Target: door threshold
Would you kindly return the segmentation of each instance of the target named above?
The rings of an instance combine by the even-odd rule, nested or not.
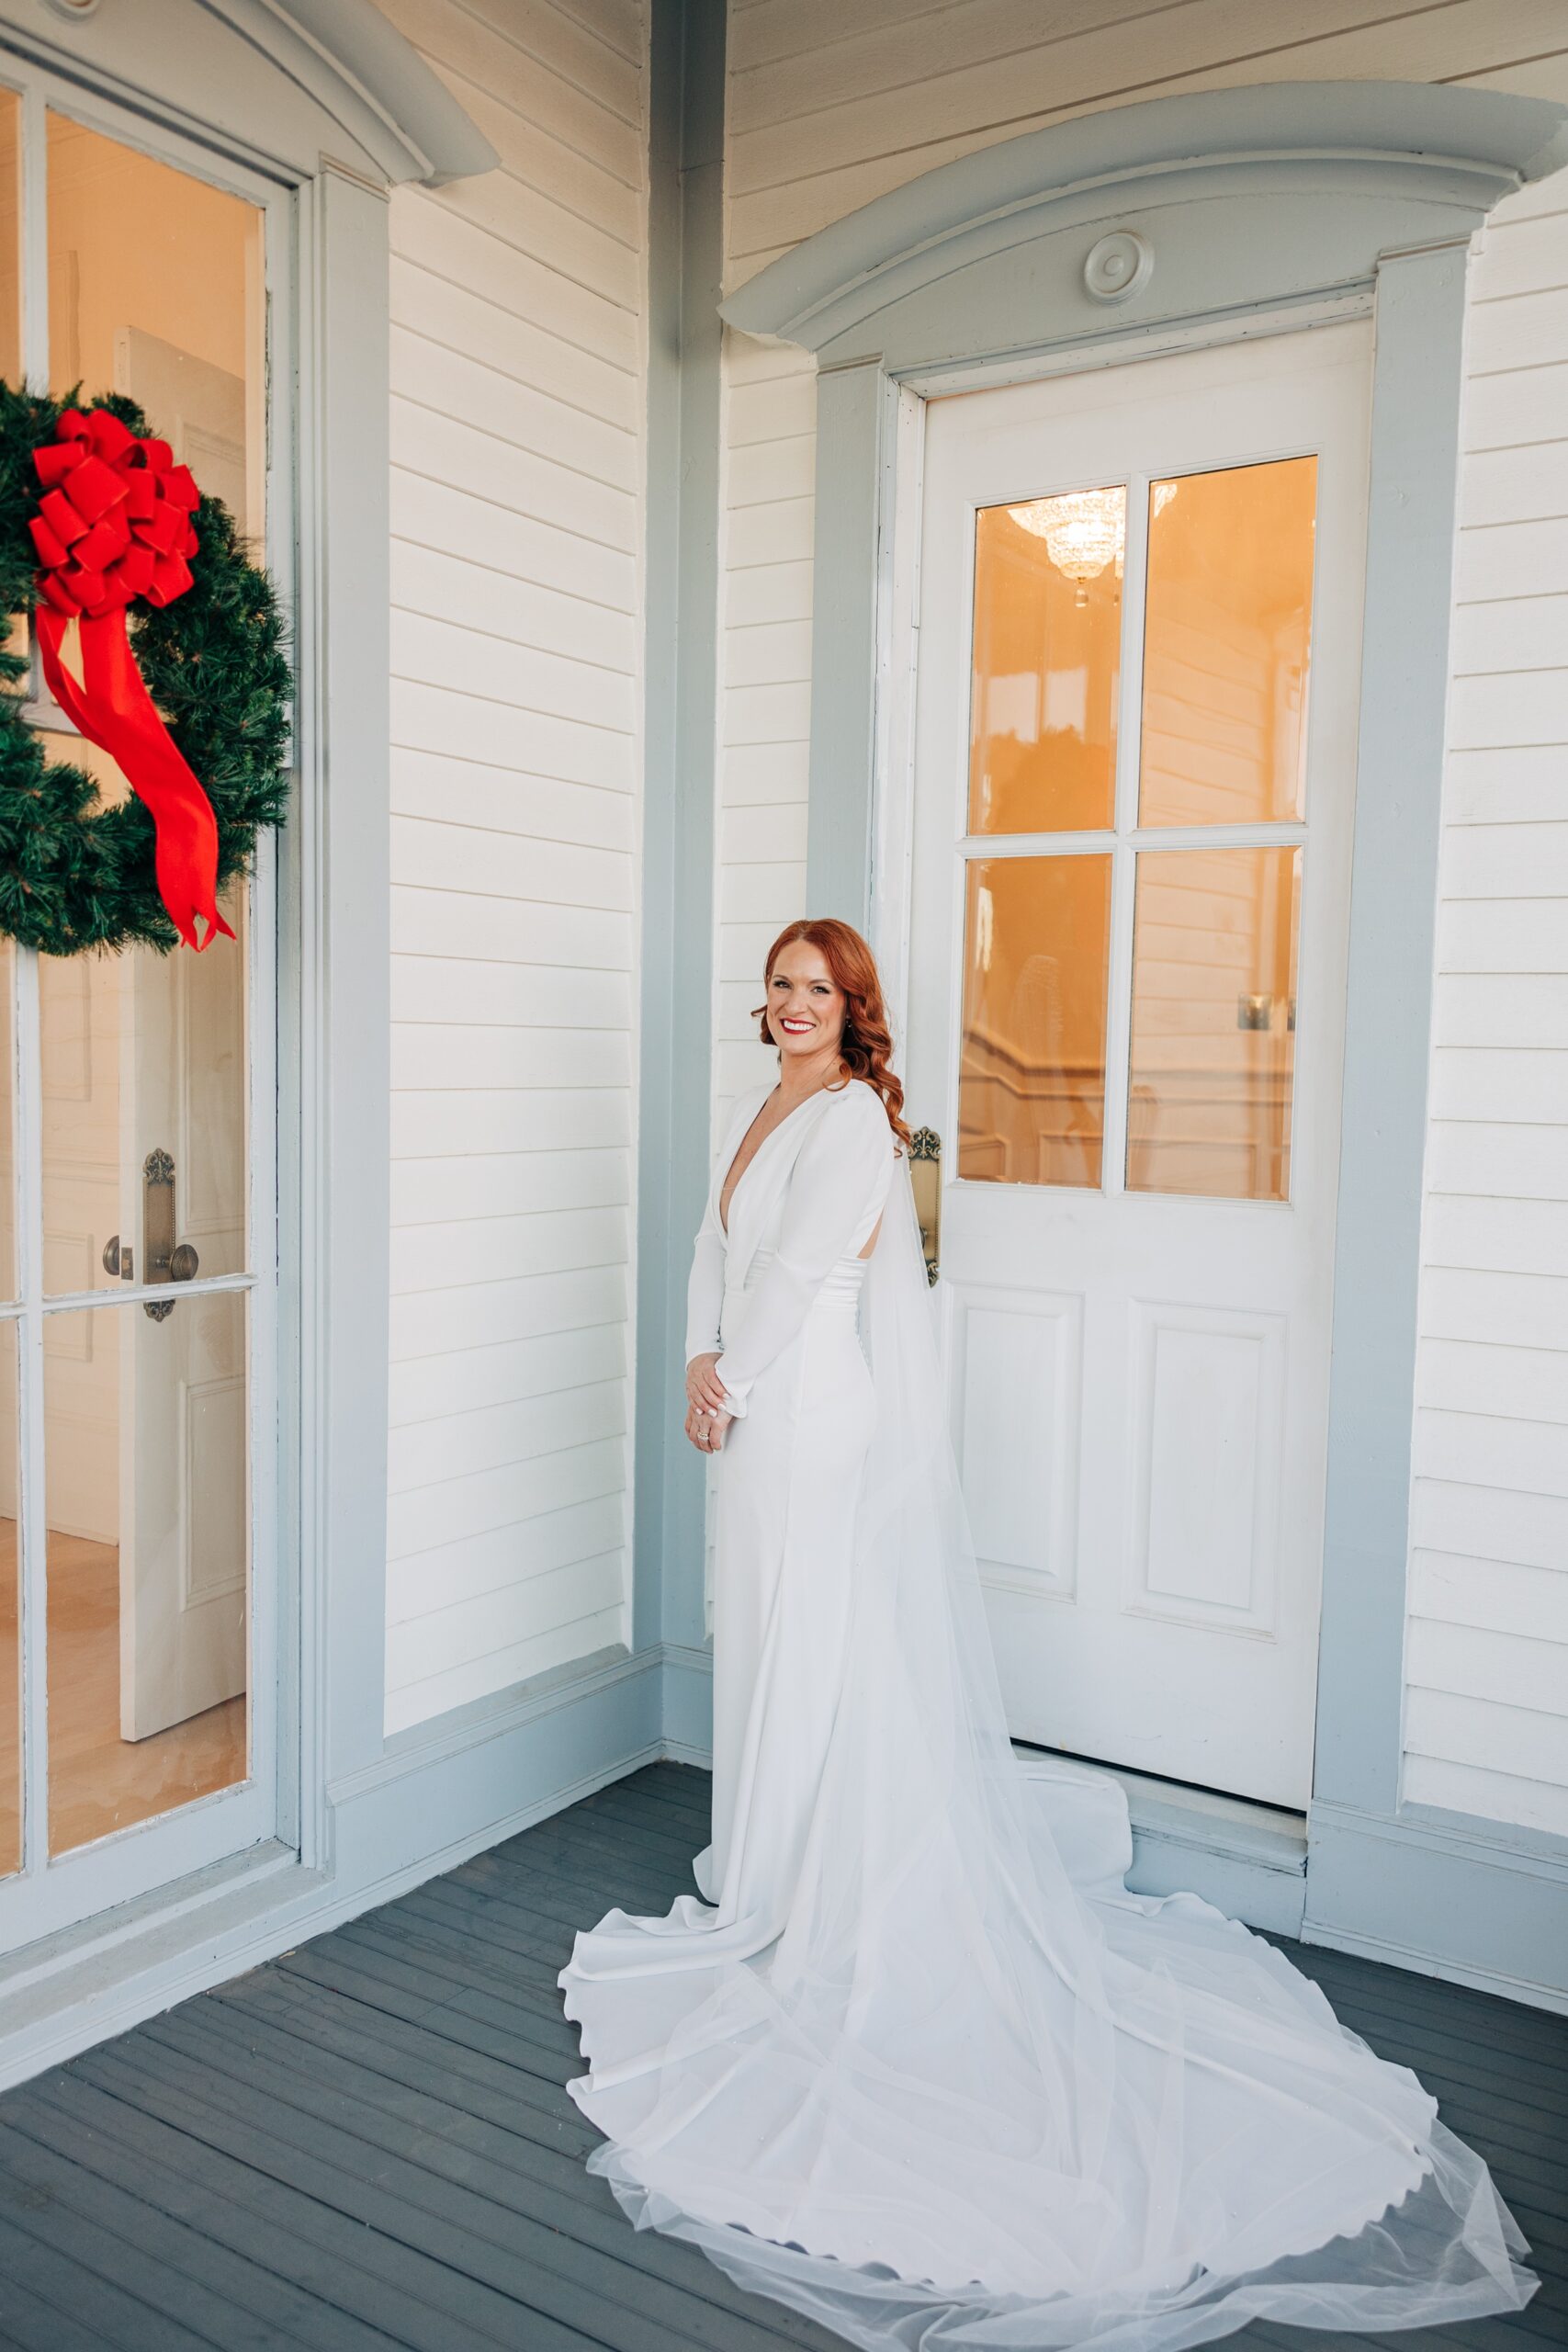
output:
[[[1145,1775],[1083,1758],[1062,1756],[1077,1770],[1115,1781],[1126,1795],[1133,1831],[1134,1858],[1127,1883],[1133,1893],[1154,1895],[1192,1893],[1248,1925],[1292,1937],[1298,1936],[1304,1905],[1307,1846],[1306,1815],[1210,1790]],[[1020,1755],[1059,1756],[1062,1752],[1014,1741]]]

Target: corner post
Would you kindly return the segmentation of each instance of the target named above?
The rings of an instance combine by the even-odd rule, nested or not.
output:
[[[1392,1816],[1399,1801],[1403,1674],[1423,1185],[1458,467],[1467,245],[1456,243],[1383,258],[1378,275],[1366,593],[1348,984],[1355,1016],[1347,1027],[1336,1261],[1314,1802]]]
[[[867,931],[874,887],[871,867],[879,719],[887,684],[886,588],[890,571],[897,392],[879,357],[825,369],[818,378],[813,581],[812,673],[806,910],[815,916],[834,915]]]

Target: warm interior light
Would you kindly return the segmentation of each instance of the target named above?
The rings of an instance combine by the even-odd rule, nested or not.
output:
[[[1043,539],[1052,565],[1081,587],[1113,564],[1118,579],[1122,575],[1125,546],[1125,492],[1119,486],[1041,498],[1008,508],[1010,518],[1031,535]],[[1156,517],[1177,494],[1179,484],[1172,481],[1154,483],[1152,513]]]

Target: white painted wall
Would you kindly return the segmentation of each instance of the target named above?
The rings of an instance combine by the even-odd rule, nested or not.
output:
[[[393,1215],[386,1721],[389,1733],[626,1638],[637,847],[641,766],[640,599],[646,311],[647,20],[642,0],[382,0],[501,153],[499,171],[440,192],[396,191],[391,207]]]
[[[1433,1089],[1421,1327],[1405,1789],[1411,1800],[1568,1832],[1568,822],[1562,793],[1568,713],[1568,187],[1558,185],[1506,207],[1475,264]],[[1061,117],[1180,91],[1264,81],[1384,76],[1461,82],[1568,101],[1568,21],[1560,0],[1470,0],[1387,17],[1364,0],[1301,0],[1293,9],[1237,11],[1229,0],[1066,0],[1045,11],[1032,0],[732,0],[729,37],[727,278],[732,288],[801,237],[938,164]],[[807,361],[731,334],[727,343],[715,1116],[770,1067],[748,1018],[767,940],[804,907],[815,385]]]

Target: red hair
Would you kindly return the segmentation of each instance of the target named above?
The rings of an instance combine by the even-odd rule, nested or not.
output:
[[[784,930],[771,946],[764,965],[764,984],[770,984],[778,958],[786,946],[798,940],[818,949],[847,1002],[840,1054],[852,1077],[867,1082],[879,1095],[895,1135],[907,1146],[911,1135],[902,1116],[904,1094],[900,1080],[889,1067],[892,1042],[879,974],[869,944],[855,929],[836,918],[797,920]],[[757,1010],[762,1044],[774,1046],[765,1004]]]

